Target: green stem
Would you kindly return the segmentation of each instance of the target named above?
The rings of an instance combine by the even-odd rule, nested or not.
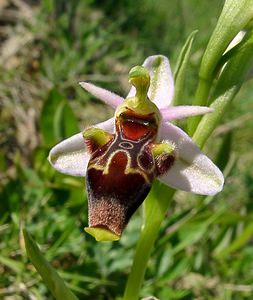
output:
[[[138,300],[139,298],[140,290],[144,277],[150,255],[155,241],[159,232],[160,226],[163,220],[164,220],[165,214],[170,204],[172,197],[174,194],[175,190],[156,182],[153,186],[151,191],[148,197],[145,201],[146,209],[146,214],[144,226],[140,238],[138,242],[134,259],[130,275],[129,275],[124,295],[123,300]]]

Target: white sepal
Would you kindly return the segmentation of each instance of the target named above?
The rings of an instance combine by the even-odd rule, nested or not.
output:
[[[174,164],[167,173],[158,179],[164,183],[172,187],[197,194],[208,195],[214,195],[222,190],[224,182],[224,178],[223,175],[217,166],[205,155],[199,149],[193,142],[189,136],[179,128],[171,124],[167,124],[163,123],[160,129],[160,133],[159,134],[160,140],[167,140],[175,145],[176,145],[176,160]]]
[[[74,176],[85,176],[89,157],[88,152],[87,154],[82,132],[81,132],[61,142],[52,148],[49,154],[48,159],[51,165],[58,171],[62,173]]]
[[[48,159],[51,165],[58,171],[62,173],[74,176],[85,176],[88,163],[90,155],[87,152],[82,132],[79,133],[69,138],[64,140],[52,148],[49,154]],[[94,126],[105,130],[108,132],[113,133],[114,129],[114,117],[104,122],[98,124]]]

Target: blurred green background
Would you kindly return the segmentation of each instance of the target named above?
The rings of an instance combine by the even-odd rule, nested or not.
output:
[[[79,299],[114,300],[122,295],[141,227],[141,210],[134,215],[119,243],[98,243],[82,231],[87,224],[87,204],[83,179],[64,176],[53,170],[47,162],[48,151],[54,144],[86,127],[111,117],[114,112],[83,91],[77,83],[82,80],[88,80],[125,96],[129,88],[127,73],[132,66],[142,63],[145,57],[155,54],[163,54],[169,57],[173,68],[187,36],[194,30],[198,30],[190,57],[183,102],[191,103],[196,86],[200,60],[223,5],[222,0],[166,0],[81,1],[45,0],[38,1],[2,0],[0,4],[0,299],[8,300],[25,299],[53,299],[26,255],[21,230],[25,226],[39,244],[46,257],[58,271]],[[249,80],[237,97],[228,113],[207,144],[205,152],[217,162],[227,175],[225,189],[220,195],[212,198],[191,195],[181,192],[177,193],[162,227],[149,264],[141,296],[154,295],[161,299],[253,299],[253,157],[252,153],[253,82]]]

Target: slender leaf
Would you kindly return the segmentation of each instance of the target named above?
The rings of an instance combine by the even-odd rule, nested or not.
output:
[[[182,101],[184,97],[184,86],[186,75],[187,68],[189,60],[193,41],[197,32],[197,29],[190,34],[185,43],[179,55],[175,69],[174,75],[175,85],[175,89],[174,93],[173,104],[174,106],[179,105],[180,105],[186,102]]]
[[[215,29],[210,39],[201,63],[200,72],[200,78],[208,79],[212,77],[215,69],[222,55],[228,46],[231,41],[236,35],[239,31],[243,29],[253,17],[253,0],[226,0],[221,14]]]
[[[77,297],[68,289],[63,280],[53,268],[45,259],[39,249],[37,245],[28,232],[24,228],[23,232],[27,254],[32,263],[43,279],[45,283],[52,293],[57,300],[77,300]]]
[[[198,126],[194,134],[193,139],[201,148],[205,142],[222,119],[225,113],[229,107],[231,102],[234,98],[240,89],[253,65],[253,31],[248,34],[236,53],[227,64],[222,73],[219,79],[216,87],[212,97],[213,97],[214,101],[213,100],[211,106],[214,110],[213,113],[204,116]]]
[[[9,268],[13,271],[17,273],[20,273],[23,269],[23,264],[21,262],[17,261],[14,260],[7,257],[5,257],[1,255],[0,256],[0,263],[1,263]]]
[[[212,84],[213,81],[216,75],[215,71],[217,71],[217,65],[223,66],[219,63],[223,58],[222,56],[229,45],[229,44],[238,33],[246,27],[253,17],[253,0],[226,0],[222,11],[216,26],[210,39],[202,59],[199,74],[199,81],[193,105],[207,105]],[[201,119],[201,116],[197,116],[190,119],[189,122],[189,134],[193,135]]]
[[[43,139],[46,146],[51,146],[57,142],[56,138],[55,137],[55,133],[53,129],[54,120],[56,111],[62,100],[62,98],[58,91],[54,88],[49,94],[43,106],[40,118],[40,128]]]
[[[220,168],[220,169],[222,172],[225,168],[229,160],[230,156],[232,139],[232,132],[228,132],[224,137],[220,148],[215,160],[216,165]]]
[[[253,232],[253,223],[249,223],[245,228],[242,233],[241,232],[239,237],[238,237],[222,251],[215,254],[219,257],[223,257],[226,256],[231,253],[234,252],[242,247],[252,238]]]
[[[64,96],[59,93],[57,89],[53,89],[49,94],[47,99],[44,104],[41,114],[40,119],[40,127],[44,142],[48,147],[53,145],[61,140],[70,136],[78,132],[79,130],[76,118],[70,106]]]

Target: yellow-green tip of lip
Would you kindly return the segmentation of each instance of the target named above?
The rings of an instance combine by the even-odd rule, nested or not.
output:
[[[84,230],[89,234],[93,236],[96,240],[97,241],[116,241],[120,239],[120,236],[105,228],[93,227],[85,227]]]

